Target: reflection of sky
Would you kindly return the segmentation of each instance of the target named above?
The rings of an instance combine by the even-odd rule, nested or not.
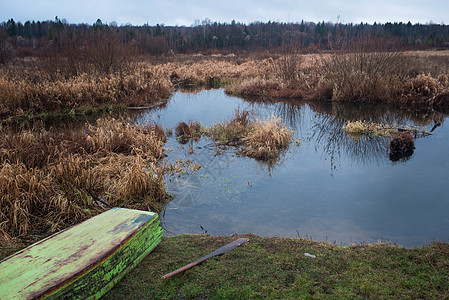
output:
[[[223,98],[222,93],[218,93],[214,91],[202,91],[196,94],[184,94],[180,92],[176,92],[169,101],[167,108],[160,111],[155,111],[152,115],[152,120],[162,124],[166,127],[171,127],[173,130],[178,122],[182,121],[186,122],[198,120],[204,125],[212,125],[214,122],[226,120],[234,114],[234,110],[240,105],[240,108],[243,109],[247,107],[240,99],[229,97]]]
[[[286,118],[285,111],[294,111],[296,122],[290,124],[302,142],[299,147],[292,144],[277,166],[271,168],[252,159],[238,156],[232,148],[217,157],[213,148],[199,148],[211,142],[204,139],[194,143],[195,153],[186,157],[202,164],[202,169],[191,178],[174,179],[166,185],[175,198],[167,207],[163,219],[166,228],[173,233],[191,232],[196,233],[202,232],[200,225],[211,234],[219,235],[250,232],[265,236],[282,236],[295,237],[299,231],[300,236],[311,236],[315,240],[326,240],[346,243],[367,241],[390,240],[406,246],[414,246],[429,242],[433,239],[449,241],[449,185],[449,159],[447,155],[449,130],[444,125],[436,130],[434,135],[415,140],[416,150],[411,159],[406,162],[393,163],[389,161],[385,140],[365,140],[361,143],[355,142],[340,132],[342,120],[336,122],[323,112],[318,115],[306,105],[281,110],[278,105],[249,104],[237,98],[227,97],[220,91],[203,91],[196,95],[175,94],[166,109],[156,112],[157,118],[164,126],[174,128],[177,122],[197,119],[203,123],[210,124],[217,120],[221,121],[232,116],[235,107],[253,108],[257,115],[266,117],[274,112]],[[169,155],[169,159],[184,159],[186,151],[172,137],[167,146],[174,150]],[[335,170],[331,170],[331,153],[339,157],[334,158]],[[332,146],[330,152],[322,148],[325,143]],[[335,152],[332,147],[341,150]]]

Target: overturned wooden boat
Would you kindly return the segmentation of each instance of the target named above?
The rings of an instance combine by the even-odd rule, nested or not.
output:
[[[98,299],[103,295],[130,270],[144,258],[161,241],[163,233],[157,213],[119,208],[114,208],[88,220],[55,234],[24,249],[14,254],[0,262],[0,299],[32,299],[37,298],[60,299]]]

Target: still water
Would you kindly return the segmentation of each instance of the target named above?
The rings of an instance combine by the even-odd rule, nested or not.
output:
[[[301,144],[292,143],[289,148],[273,166],[236,154],[237,149],[229,148],[218,155],[211,140],[205,138],[182,145],[172,136],[165,146],[171,149],[166,160],[171,161],[191,159],[202,166],[195,174],[167,178],[166,187],[174,197],[161,214],[162,222],[167,235],[186,233],[207,233],[213,235],[224,235],[249,232],[263,236],[304,237],[316,240],[342,244],[384,241],[410,247],[423,245],[435,240],[449,242],[449,129],[447,125],[447,114],[436,112],[419,112],[392,107],[357,104],[346,105],[327,102],[311,103],[258,103],[227,96],[222,90],[210,90],[197,93],[175,93],[166,106],[146,113],[137,118],[138,122],[156,122],[173,131],[179,121],[199,120],[204,126],[232,118],[236,108],[251,111],[258,119],[267,119],[271,114],[280,117],[295,133],[295,140],[300,138]],[[429,132],[436,122],[441,122],[442,126],[436,128],[430,136],[417,138],[415,142],[415,152],[408,160],[393,162],[389,160],[388,149],[389,140],[381,137],[352,138],[340,129],[349,120],[364,120],[392,124],[425,126]]]

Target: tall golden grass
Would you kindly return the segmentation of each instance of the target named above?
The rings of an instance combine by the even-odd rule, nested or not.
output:
[[[234,145],[241,146],[242,150],[240,153],[246,156],[265,161],[274,161],[278,159],[282,150],[287,148],[291,142],[293,137],[292,131],[283,124],[280,119],[274,116],[265,121],[257,120],[252,121],[248,111],[242,111],[236,110],[234,118],[228,121],[215,124],[211,127],[206,129],[205,133],[221,145]]]
[[[336,48],[329,52],[321,54],[303,54],[295,52],[260,56],[252,55],[228,56],[179,55],[155,60],[139,57],[113,68],[107,68],[107,72],[91,63],[71,71],[64,67],[68,59],[63,57],[51,63],[43,59],[21,59],[0,67],[0,116],[4,118],[15,115],[57,111],[85,106],[99,106],[107,104],[130,106],[144,106],[156,100],[168,97],[174,88],[183,87],[223,86],[229,94],[248,96],[305,99],[315,100],[322,99],[330,99],[340,101],[370,101],[407,103],[446,106],[449,100],[449,84],[448,80],[449,52],[429,52],[428,56],[420,52],[401,52],[383,48],[379,41],[362,41],[349,47]],[[429,93],[419,87],[420,84],[429,86]]]
[[[447,79],[449,75],[449,53],[440,53],[436,55],[431,51],[427,56],[422,53],[416,55],[412,52],[400,52],[383,47],[381,41],[371,40],[363,40],[344,48],[336,48],[331,51],[319,55],[294,53],[284,54],[270,58],[261,63],[259,71],[245,75],[225,86],[226,92],[232,95],[263,98],[288,98],[312,100],[358,101],[386,103],[386,102],[432,106],[449,106],[449,83]]]
[[[141,106],[169,97],[171,85],[167,77],[162,73],[160,68],[152,67],[147,64],[137,63],[131,63],[120,71],[107,74],[96,72],[95,70],[71,76],[61,73],[50,73],[40,70],[43,62],[38,62],[6,66],[0,69],[0,116],[5,117],[23,114],[33,114],[45,112],[52,112],[84,106],[100,106],[106,104],[132,106]]]
[[[163,142],[157,133],[156,126],[140,126],[127,124],[124,120],[100,119],[96,125],[88,125],[79,131],[71,130],[62,131],[46,130],[40,127],[16,133],[3,129],[0,144],[0,157],[2,164],[0,171],[0,233],[7,239],[13,237],[25,237],[31,235],[45,235],[80,221],[111,207],[117,206],[144,209],[158,210],[167,196],[164,186],[164,167],[157,163],[163,156]]]
[[[280,119],[272,115],[269,120],[265,121],[256,120],[252,125],[248,135],[242,139],[243,147],[242,154],[261,160],[270,160],[278,158],[280,154],[280,151],[287,148],[292,140],[293,136],[291,131],[282,123]]]

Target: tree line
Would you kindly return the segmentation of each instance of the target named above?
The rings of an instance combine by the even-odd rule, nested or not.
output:
[[[294,23],[270,22],[255,22],[248,24],[244,24],[234,21],[227,23],[213,22],[207,18],[202,21],[196,20],[193,26],[164,26],[164,24],[135,26],[129,24],[119,26],[114,22],[106,24],[99,19],[93,24],[70,24],[64,19],[56,17],[53,21],[28,21],[23,24],[10,19],[0,24],[0,55],[24,56],[44,54],[47,48],[55,48],[62,49],[69,44],[78,47],[82,47],[96,35],[101,35],[107,38],[105,34],[112,35],[126,45],[131,46],[138,53],[160,54],[177,52],[181,53],[212,50],[241,50],[274,49],[288,45],[293,45],[298,48],[314,50],[331,48],[336,36],[344,36],[346,41],[354,40],[362,36],[369,36],[395,39],[396,45],[416,47],[449,47],[449,26],[440,24],[420,24],[402,23],[368,24],[364,23],[356,24],[346,24],[326,22],[307,22],[303,21]]]

